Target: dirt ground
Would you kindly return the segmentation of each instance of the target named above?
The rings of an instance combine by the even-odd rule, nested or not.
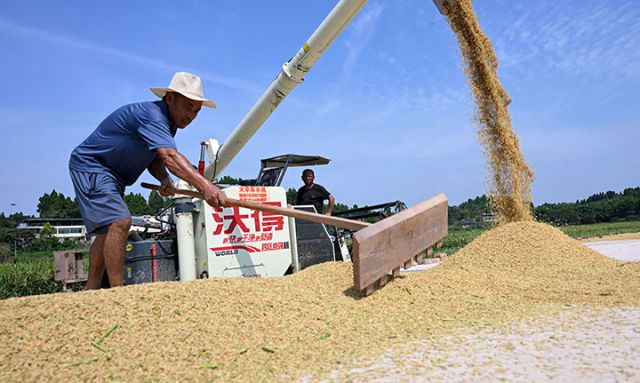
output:
[[[597,308],[572,305],[559,314],[538,316],[502,329],[491,328],[478,331],[465,331],[443,338],[436,342],[428,339],[389,350],[377,358],[363,361],[357,366],[335,368],[322,382],[375,382],[379,383],[406,382],[432,382],[513,381],[557,382],[564,381],[593,382],[628,382],[640,380],[640,365],[637,361],[637,353],[640,349],[640,308]]]

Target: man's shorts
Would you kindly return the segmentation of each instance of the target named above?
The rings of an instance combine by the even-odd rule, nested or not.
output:
[[[83,172],[69,169],[70,174],[74,187],[80,210],[88,235],[99,234],[105,232],[107,225],[120,220],[132,218],[124,199],[124,186],[118,182],[115,178],[107,174]]]

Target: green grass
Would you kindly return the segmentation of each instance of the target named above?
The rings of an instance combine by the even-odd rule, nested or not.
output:
[[[465,229],[457,228],[450,227],[448,235],[443,241],[443,245],[441,249],[435,250],[438,252],[442,252],[451,255],[457,252],[457,251],[465,246],[483,233],[487,231],[490,227],[480,228],[473,228]]]
[[[640,221],[631,221],[629,222],[599,223],[597,224],[583,225],[579,225],[560,227],[566,234],[574,238],[578,239],[598,237],[608,235],[628,233],[635,233],[640,232]]]
[[[13,259],[0,265],[0,299],[23,296],[58,292],[62,292],[62,286],[54,281],[54,271],[53,258],[50,254],[49,258],[38,257],[37,255],[30,254],[25,256],[18,255],[17,259]]]
[[[12,256],[5,262],[0,264],[0,299],[23,296],[54,293],[63,291],[62,284],[55,282],[54,277],[54,264],[52,251],[39,251],[25,252],[18,252],[17,256]],[[83,288],[80,284],[76,284],[68,287],[76,290]],[[88,257],[85,257],[84,262],[85,271],[88,269]]]

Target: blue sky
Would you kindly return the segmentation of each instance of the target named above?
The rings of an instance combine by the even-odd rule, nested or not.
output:
[[[199,74],[204,80],[204,93],[218,104],[217,110],[206,110],[176,137],[179,149],[196,164],[201,140],[213,137],[223,143],[279,72],[282,64],[296,52],[335,5],[334,1],[123,1],[25,1],[4,3],[0,17],[0,68],[2,88],[0,95],[0,212],[35,214],[39,196],[52,190],[74,196],[66,168],[70,152],[114,109],[128,103],[155,99],[148,87],[166,87],[174,71],[183,70]],[[333,193],[339,203],[365,205],[401,199],[410,205],[444,191],[453,206],[487,191],[488,169],[476,136],[472,95],[465,80],[455,36],[430,0],[370,1],[323,55],[304,80],[279,107],[223,173],[234,177],[251,178],[257,175],[260,159],[285,153],[320,154],[332,159],[331,165],[316,167],[316,181]],[[574,201],[598,192],[640,186],[640,3],[636,0],[575,0],[567,1],[483,0],[474,4],[480,23],[498,51],[500,78],[513,100],[510,111],[523,153],[537,177],[531,187],[534,203]],[[289,171],[283,186],[298,188],[301,184],[297,168]],[[137,185],[127,191],[144,192]],[[146,174],[138,181],[153,181]]]

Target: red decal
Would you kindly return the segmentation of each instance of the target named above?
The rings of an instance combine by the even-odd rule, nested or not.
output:
[[[249,252],[258,252],[261,250],[256,247],[252,246],[233,245],[235,246],[229,246],[210,248],[210,250],[215,251],[239,249],[245,250]]]
[[[226,211],[232,214],[225,214],[225,209],[221,208],[213,208],[212,218],[215,224],[215,228],[212,232],[213,235],[230,234],[234,232],[237,227],[242,233],[242,241],[252,241],[265,240],[260,238],[260,234],[254,234],[250,232],[265,232],[282,231],[284,228],[285,220],[284,216],[269,212],[264,212],[249,210],[247,214],[241,214],[239,206],[226,209]],[[240,242],[240,240],[234,240],[235,236],[232,236],[228,239],[223,239],[223,243],[229,243]],[[277,201],[263,202],[263,203],[274,206],[282,206],[281,202]],[[250,222],[253,222],[253,229],[250,229]]]
[[[247,214],[239,214],[240,207],[231,207],[232,213],[231,215],[222,215],[224,208],[214,208],[214,212],[212,215],[215,223],[217,224],[213,232],[214,235],[218,235],[222,233],[228,234],[232,233],[237,226],[242,232],[249,232],[250,230],[242,220],[250,216]],[[229,223],[228,228],[224,230],[225,222]]]
[[[262,243],[262,251],[280,250],[289,248],[289,243],[287,242],[270,242],[266,243]]]
[[[158,273],[157,254],[156,244],[152,243],[151,249],[152,263],[152,282],[154,282],[158,281]]]

